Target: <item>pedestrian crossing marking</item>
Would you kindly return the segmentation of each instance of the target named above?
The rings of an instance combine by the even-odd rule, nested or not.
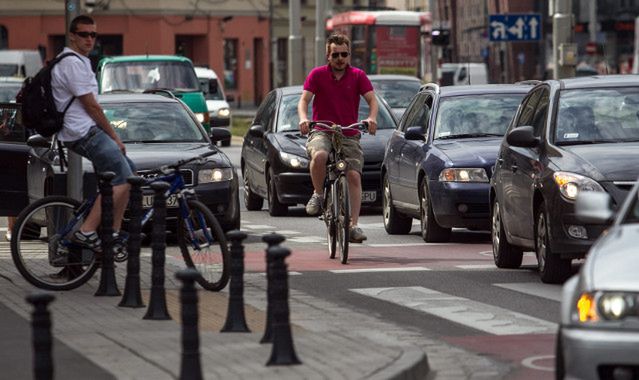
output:
[[[354,273],[359,273],[382,272],[392,272],[415,271],[428,271],[431,269],[424,267],[398,267],[394,268],[367,268],[351,269],[329,270],[329,272],[337,274]]]
[[[401,247],[424,246],[440,246],[455,245],[458,243],[432,243],[420,242],[418,243],[389,243],[371,244],[367,244],[368,246],[373,247],[377,247],[381,248],[388,247]]]
[[[417,286],[413,287],[377,288],[349,289],[353,292],[382,300],[429,314],[478,330],[495,335],[548,334],[554,334],[557,328],[556,324],[530,316],[499,307],[444,293],[423,287]]]
[[[471,270],[490,269],[497,269],[497,267],[493,264],[467,264],[465,265],[457,265],[454,267],[461,269]]]

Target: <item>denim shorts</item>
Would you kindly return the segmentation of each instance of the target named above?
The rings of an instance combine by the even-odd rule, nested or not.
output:
[[[76,153],[86,158],[92,162],[96,173],[111,171],[117,174],[112,181],[113,186],[119,185],[127,183],[127,178],[133,175],[135,171],[135,166],[131,160],[121,152],[116,142],[99,127],[93,126],[85,136],[77,140],[69,142],[65,142],[65,146]]]

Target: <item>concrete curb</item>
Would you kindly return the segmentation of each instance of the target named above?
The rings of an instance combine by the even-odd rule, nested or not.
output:
[[[421,349],[415,348],[404,349],[399,358],[390,365],[369,377],[370,380],[382,380],[386,379],[393,380],[407,380],[424,379],[428,376],[430,369],[427,356]]]

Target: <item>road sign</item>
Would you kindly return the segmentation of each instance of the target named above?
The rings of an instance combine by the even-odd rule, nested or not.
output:
[[[541,14],[496,14],[494,15],[489,15],[489,40],[498,42],[517,41],[538,41],[541,37]]]

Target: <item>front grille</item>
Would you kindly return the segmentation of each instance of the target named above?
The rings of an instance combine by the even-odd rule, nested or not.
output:
[[[180,169],[180,172],[183,177],[186,186],[193,186],[194,180],[193,182],[194,172],[190,169]],[[146,179],[152,179],[162,175],[154,171],[146,170],[141,170],[137,172],[137,175]],[[142,188],[149,188],[146,186]]]

